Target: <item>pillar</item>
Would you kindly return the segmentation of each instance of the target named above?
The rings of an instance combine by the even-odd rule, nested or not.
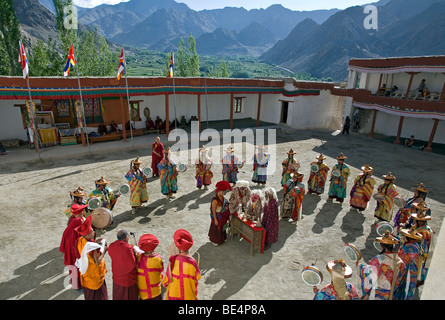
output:
[[[197,96],[197,112],[198,116],[197,114],[198,120],[198,131],[200,134],[201,130],[201,94],[198,93]]]
[[[377,111],[376,109],[372,110],[374,111],[373,117],[371,130],[369,134],[369,138],[370,137],[372,138],[374,135],[375,124],[376,120]]]
[[[410,73],[410,78],[409,82],[405,96],[405,99],[407,99],[409,95],[409,93],[411,89],[412,81],[415,74],[418,74],[415,72],[410,72],[409,75]]]
[[[257,120],[256,125],[258,128],[260,124],[260,117],[261,107],[262,95],[263,94],[259,93],[258,100],[257,116]]]
[[[431,132],[429,140],[427,145],[424,149],[425,152],[432,152],[432,144],[437,128],[439,120],[437,119],[433,119],[434,121],[433,127]]]
[[[122,133],[123,141],[126,142],[126,129],[125,112],[126,108],[125,108],[123,100],[123,98],[121,95],[120,99],[121,109],[121,117],[122,129]],[[130,124],[131,126],[131,123]]]
[[[380,94],[380,90],[382,82],[383,74],[380,74],[380,77],[378,86],[376,94],[378,97]]]
[[[169,127],[169,95],[167,94],[165,94],[165,121],[166,125],[165,132],[166,130],[166,135],[168,138],[170,128]]]
[[[230,128],[232,131],[233,127],[233,119],[234,103],[234,95],[232,92],[230,95]]]
[[[403,126],[404,116],[401,116],[399,120],[399,124],[398,129],[396,140],[395,139],[394,144],[400,144],[400,139],[402,127]]]
[[[441,94],[439,100],[439,102],[443,102],[445,98],[445,80],[444,83]],[[444,74],[445,76],[445,73]]]

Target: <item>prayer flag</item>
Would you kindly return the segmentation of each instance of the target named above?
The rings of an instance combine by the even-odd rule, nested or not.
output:
[[[126,73],[126,69],[124,59],[124,52],[122,47],[121,52],[121,54],[119,62],[119,66],[118,70],[117,79],[120,80],[121,76]]]
[[[20,53],[19,56],[19,64],[20,62],[22,66],[23,78],[25,80],[28,75],[29,71],[28,62],[24,48],[21,40],[19,40]]]
[[[67,58],[67,62],[64,71],[64,77],[68,76],[70,72],[70,69],[76,64],[74,54],[73,44],[72,44]]]
[[[172,78],[173,76],[173,66],[174,62],[173,51],[171,51],[171,55],[170,62],[169,71],[168,78]]]

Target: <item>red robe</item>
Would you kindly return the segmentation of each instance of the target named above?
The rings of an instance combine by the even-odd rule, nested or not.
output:
[[[133,247],[124,241],[117,240],[109,245],[108,249],[108,253],[111,259],[112,264],[113,282],[113,300],[137,300],[139,292],[137,284],[137,262],[133,251]]]
[[[158,143],[154,142],[152,146],[152,150],[159,154],[159,156],[152,152],[152,162],[151,167],[153,171],[153,176],[155,175],[159,175],[158,167],[157,166],[160,161],[164,158],[164,147],[162,143]]]
[[[76,246],[77,240],[80,236],[75,229],[82,224],[82,218],[75,218],[71,215],[70,221],[62,236],[61,243],[59,249],[64,255],[64,264],[67,266],[74,265],[77,257],[77,248]]]

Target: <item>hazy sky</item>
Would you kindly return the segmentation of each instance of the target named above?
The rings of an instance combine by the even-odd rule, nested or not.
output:
[[[203,0],[176,0],[176,2],[185,3],[192,9],[199,11],[205,9],[211,9],[222,8],[227,6],[236,7],[243,7],[248,10],[262,8],[266,8],[274,4],[280,4],[289,9],[299,11],[303,11],[321,9],[329,9],[333,8],[344,9],[352,6],[365,4],[377,1],[378,0],[338,0],[334,1],[330,0],[270,0],[219,0],[215,1]],[[73,3],[79,6],[86,7],[94,7],[103,3],[110,4],[116,4],[122,2],[126,2],[129,0],[73,0]]]

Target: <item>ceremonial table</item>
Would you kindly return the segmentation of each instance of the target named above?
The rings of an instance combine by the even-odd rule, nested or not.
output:
[[[250,243],[250,253],[252,257],[254,250],[259,250],[262,254],[264,251],[264,245],[266,232],[263,226],[257,227],[255,223],[250,220],[245,221],[239,218],[237,214],[232,214],[232,217],[230,227],[230,231],[231,239],[233,239],[234,234],[240,234],[240,236]]]

